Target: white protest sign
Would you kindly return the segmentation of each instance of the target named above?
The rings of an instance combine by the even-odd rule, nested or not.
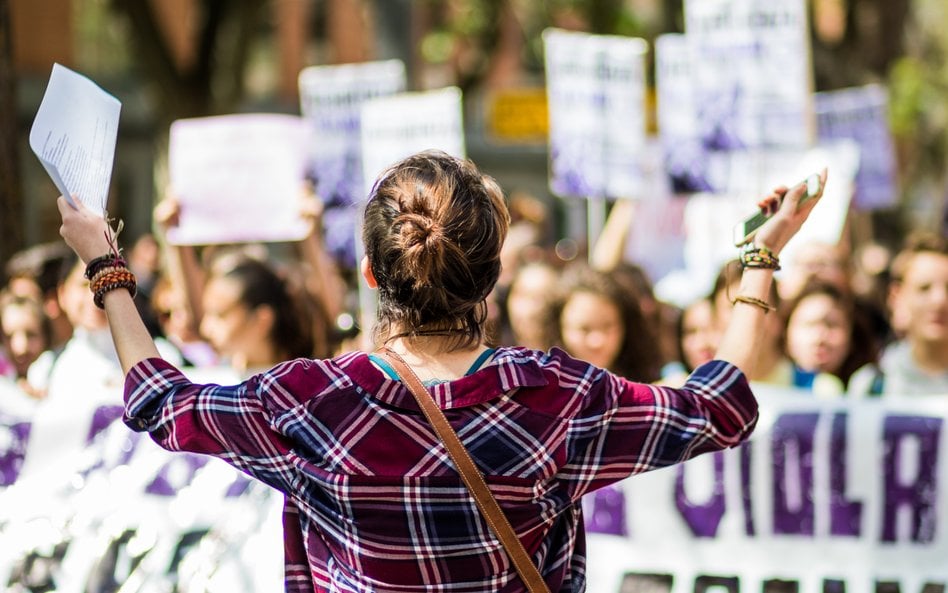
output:
[[[323,222],[323,238],[328,251],[349,267],[355,264],[355,230],[358,210],[354,205],[366,199],[363,183],[361,139],[361,108],[366,101],[403,92],[406,86],[405,64],[398,59],[350,64],[310,66],[301,71],[299,78],[301,112],[310,131],[308,151],[307,177],[314,182],[314,188],[324,203]]]
[[[804,0],[685,0],[686,34],[691,50],[691,66],[700,142],[706,151],[716,152],[762,147],[801,147],[810,145],[815,139],[812,105],[807,13]]]
[[[71,196],[76,196],[87,207],[103,213],[106,208],[114,158],[121,103],[87,78],[59,64],[54,64],[46,90],[30,132],[30,146],[62,195],[71,202]]]
[[[168,230],[168,239],[174,245],[301,240],[309,231],[300,214],[306,152],[306,131],[300,117],[280,114],[237,114],[175,121],[171,127],[169,143],[169,171],[171,187],[180,203],[180,223]]]
[[[641,152],[646,142],[645,109],[645,57],[648,43],[638,38],[597,35],[548,29],[543,34],[549,117],[550,167],[550,189],[557,195],[589,198],[624,197],[641,197],[642,189]]]
[[[943,591],[948,584],[948,515],[948,441],[944,427],[948,414],[948,398],[908,396],[861,400],[820,400],[806,393],[754,386],[761,406],[761,418],[749,442],[736,449],[705,455],[676,466],[636,476],[584,498],[588,539],[587,573],[590,593],[649,591],[665,593],[769,591],[803,593],[893,591]]]
[[[664,167],[674,193],[692,193],[712,190],[707,170],[707,155],[701,141],[694,78],[692,67],[691,45],[686,35],[671,33],[658,36],[655,42],[655,74],[658,129],[664,153]]]
[[[872,84],[865,86],[818,93],[814,95],[819,138],[823,142],[841,139],[853,139],[860,147],[860,164],[856,179],[854,206],[863,209],[886,208],[896,204],[898,197],[897,170],[894,143],[888,123],[888,92],[882,85]]]
[[[363,199],[361,152],[361,110],[363,103],[374,98],[394,95],[404,91],[406,84],[405,65],[399,60],[382,61],[340,65],[312,66],[301,71],[299,77],[301,112],[311,130],[309,147],[310,171],[316,184],[316,190],[327,204],[353,204]]]
[[[378,175],[401,159],[424,150],[437,149],[456,157],[464,158],[465,154],[461,92],[456,86],[416,93],[405,93],[394,96],[374,99],[364,103],[361,114],[362,124],[362,146],[364,195],[367,197]]]

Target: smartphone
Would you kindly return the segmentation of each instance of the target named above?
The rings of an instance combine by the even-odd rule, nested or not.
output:
[[[758,211],[735,226],[733,232],[733,236],[734,244],[739,247],[749,243],[753,238],[756,232],[771,216]],[[822,188],[822,182],[819,174],[812,174],[805,180],[806,190],[800,201],[801,205],[819,194]]]

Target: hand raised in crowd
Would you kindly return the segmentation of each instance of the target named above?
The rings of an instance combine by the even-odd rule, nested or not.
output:
[[[762,227],[758,230],[754,241],[757,246],[766,247],[774,253],[779,253],[802,226],[821,197],[827,180],[828,171],[825,167],[820,173],[820,188],[818,193],[810,199],[801,204],[801,200],[806,193],[806,182],[801,183],[791,188],[783,186],[778,186],[758,204],[762,212],[773,214]]]
[[[104,217],[90,210],[78,199],[74,197],[75,208],[68,202],[65,197],[61,196],[57,199],[57,205],[62,217],[62,225],[59,232],[68,246],[74,250],[84,263],[108,253],[112,248],[109,241],[112,231],[109,227]]]

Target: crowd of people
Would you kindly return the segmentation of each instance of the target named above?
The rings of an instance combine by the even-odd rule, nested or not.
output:
[[[144,234],[127,249],[128,261],[138,277],[137,306],[165,356],[183,366],[230,366],[240,378],[292,357],[328,357],[354,344],[369,345],[373,334],[337,320],[359,318],[358,312],[345,310],[356,301],[353,271],[342,269],[321,247],[318,198],[307,192],[300,215],[310,220],[312,232],[292,250],[258,244],[196,247],[168,245],[161,233],[177,219],[175,198],[168,197],[155,208],[157,235]],[[791,268],[780,273],[770,296],[776,310],[768,319],[767,342],[759,354],[759,370],[753,381],[830,396],[948,394],[948,242],[942,235],[914,232],[888,257],[889,265],[870,276],[859,271],[855,254],[840,245],[804,245]],[[643,266],[623,261],[594,267],[581,256],[565,261],[551,245],[548,222],[535,199],[515,193],[510,205],[514,223],[503,255],[504,269],[489,299],[491,339],[496,344],[517,344],[543,351],[556,346],[577,357],[634,380],[678,385],[690,371],[714,357],[717,340],[731,309],[730,296],[740,279],[741,267],[736,260],[724,264],[710,293],[683,307],[657,300]],[[103,313],[92,306],[79,260],[60,241],[26,248],[5,264],[6,281],[0,293],[0,376],[9,377],[28,395],[42,400],[71,345],[93,345],[103,357],[114,359]]]
[[[576,358],[632,382],[662,386],[677,397],[696,392],[696,381],[718,379],[732,367],[708,365],[725,351],[751,382],[795,389],[821,397],[948,396],[948,241],[942,236],[914,232],[892,255],[890,266],[870,278],[860,274],[854,255],[839,245],[807,245],[774,283],[760,283],[758,267],[771,272],[777,264],[776,256],[760,265],[742,259],[724,263],[709,294],[682,308],[659,300],[642,266],[624,261],[588,263],[583,254],[566,259],[552,244],[545,212],[527,197],[509,198],[510,230],[496,201],[503,195],[475,172],[444,157],[427,155],[382,179],[366,215],[366,263],[361,271],[366,283],[380,291],[379,327],[353,329],[341,320],[354,317],[355,270],[344,270],[326,253],[321,238],[320,200],[304,189],[299,214],[310,223],[310,235],[295,245],[172,246],[162,236],[178,220],[177,200],[170,194],[155,207],[156,235],[144,235],[126,248],[125,263],[138,280],[133,303],[156,347],[120,340],[127,314],[113,298],[109,315],[90,297],[88,257],[79,230],[65,238],[83,258],[60,242],[28,248],[7,262],[0,306],[0,372],[38,405],[54,399],[65,414],[78,386],[121,405],[123,385],[148,392],[169,381],[187,393],[187,381],[153,360],[155,353],[176,368],[224,368],[235,383],[268,392],[300,370],[278,364],[293,359],[324,359],[354,351],[371,352],[382,343],[404,344],[433,386],[444,376],[468,377],[496,357],[495,366],[521,366],[534,359],[556,367],[565,390]],[[413,178],[432,166],[438,175],[457,175],[487,197],[479,220],[436,202],[457,199],[455,187],[441,179]],[[181,446],[171,420],[144,419],[150,402],[137,412],[129,401],[126,422],[140,422],[169,448]],[[282,489],[281,477],[249,462],[246,471]],[[425,358],[410,346],[437,342],[439,357]],[[287,579],[303,568],[291,564],[293,552],[287,539]],[[72,222],[64,209],[64,228],[93,228],[89,221]],[[782,246],[794,231],[770,231]],[[203,397],[237,397],[222,388]],[[48,437],[68,450],[69,440],[58,434]],[[33,463],[55,462],[55,448],[49,448],[47,460],[28,460]],[[308,550],[311,570],[323,561]],[[238,440],[226,447],[265,446]],[[748,307],[766,313],[750,321]],[[742,430],[754,425],[748,408]],[[528,349],[496,352],[509,344]],[[291,508],[291,516],[317,511]],[[387,212],[389,201],[402,210]],[[736,335],[742,327],[753,336]],[[332,388],[345,390],[338,378]]]

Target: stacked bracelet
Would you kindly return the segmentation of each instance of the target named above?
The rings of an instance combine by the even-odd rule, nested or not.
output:
[[[759,247],[750,242],[741,250],[740,259],[741,264],[744,269],[761,269],[780,270],[779,258],[769,249],[765,247]]]
[[[107,253],[107,254],[97,257],[88,262],[85,271],[85,278],[91,282],[100,271],[107,267],[127,267],[127,262],[121,256],[114,253]]]
[[[132,297],[136,296],[137,288],[137,284],[135,276],[125,265],[116,265],[114,260],[108,267],[103,266],[95,273],[90,284],[90,288],[93,294],[93,299],[96,306],[101,309],[104,308],[104,297],[106,293],[123,288],[127,290]]]

